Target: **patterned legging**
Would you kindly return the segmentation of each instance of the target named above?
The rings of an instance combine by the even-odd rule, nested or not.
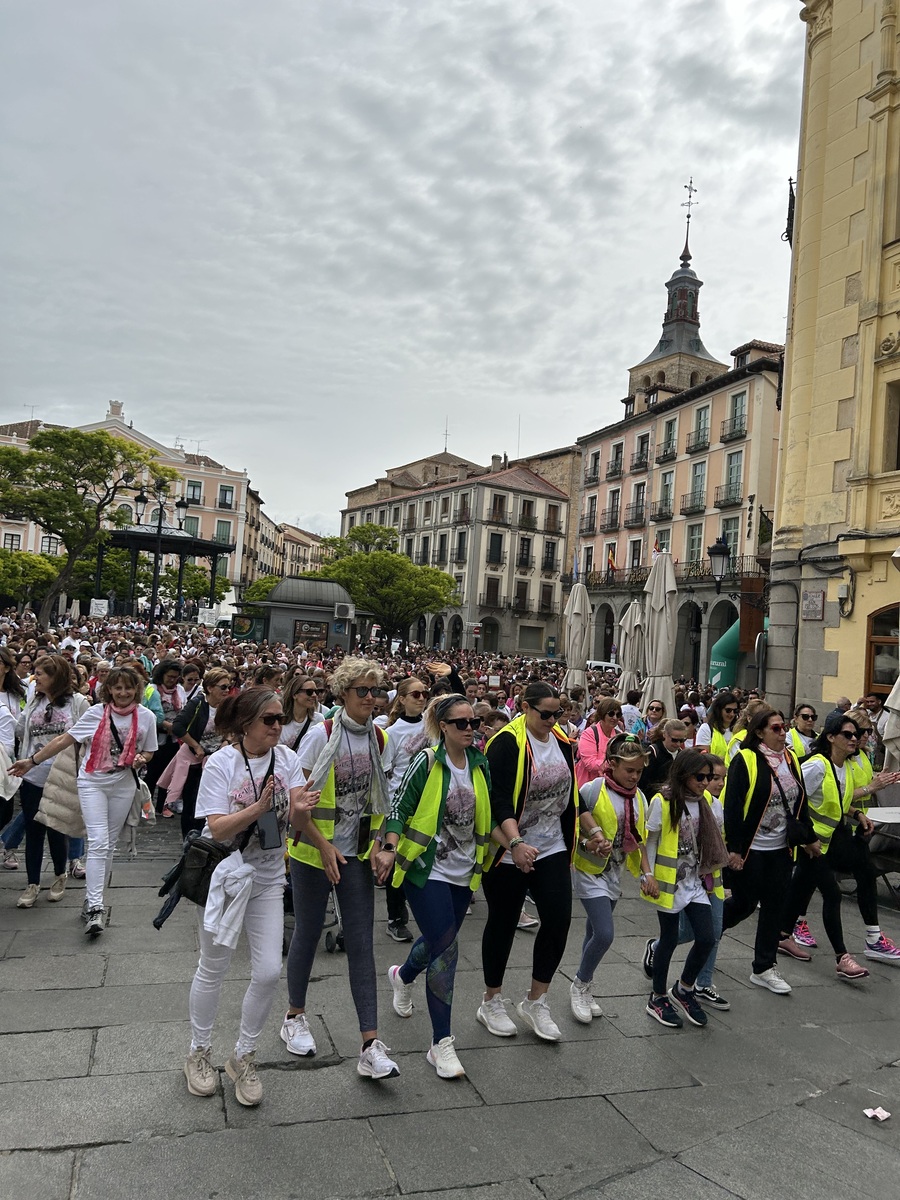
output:
[[[471,897],[469,887],[429,880],[420,888],[410,884],[405,885],[405,895],[422,934],[412,947],[406,961],[400,968],[400,977],[405,984],[411,984],[422,971],[426,971],[426,999],[433,1030],[434,1044],[451,1034],[451,1011],[458,952],[457,934],[464,920]]]

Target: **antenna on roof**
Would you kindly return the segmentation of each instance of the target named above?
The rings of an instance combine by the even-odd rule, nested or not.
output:
[[[201,450],[202,443],[200,441],[194,440],[192,444],[194,444],[196,448],[195,452],[198,456],[200,454]]]
[[[445,420],[444,452],[446,453],[448,448],[449,424],[449,414]]]
[[[177,436],[174,440],[174,448],[184,453],[184,444],[182,436]]]
[[[520,457],[521,435],[521,412],[518,417],[517,449],[516,457],[519,458]]]
[[[23,404],[23,408],[30,410],[31,416],[31,420],[34,421],[35,405]]]

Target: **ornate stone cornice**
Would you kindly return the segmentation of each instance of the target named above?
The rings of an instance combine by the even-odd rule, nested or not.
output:
[[[810,52],[814,44],[824,35],[831,32],[833,27],[833,0],[810,0],[800,12],[800,19],[808,25],[807,40],[807,48]]]

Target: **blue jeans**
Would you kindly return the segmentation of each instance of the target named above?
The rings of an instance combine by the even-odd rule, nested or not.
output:
[[[469,887],[428,880],[421,889],[412,884],[405,887],[405,895],[421,934],[410,950],[407,960],[400,968],[399,974],[403,983],[409,985],[422,971],[426,971],[426,999],[433,1030],[434,1044],[451,1035],[451,1009],[458,954],[457,935],[465,917],[471,898]]]
[[[15,817],[4,830],[0,838],[6,851],[13,851],[17,849],[23,840],[25,833],[25,816],[21,808]]]
[[[85,838],[74,838],[70,837],[68,840],[69,848],[68,853],[70,861],[83,858],[85,853]]]

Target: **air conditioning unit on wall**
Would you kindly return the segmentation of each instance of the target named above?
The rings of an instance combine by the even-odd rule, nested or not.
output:
[[[355,619],[355,606],[350,603],[342,603],[340,602],[335,604],[334,611],[334,619],[352,620]]]

